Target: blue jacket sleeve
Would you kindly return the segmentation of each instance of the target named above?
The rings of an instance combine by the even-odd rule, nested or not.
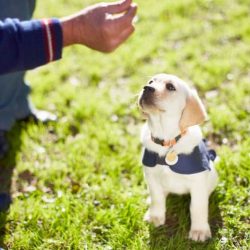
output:
[[[0,74],[9,73],[15,71],[21,71],[34,68],[43,65],[47,63],[61,58],[62,50],[62,30],[58,19],[39,20],[23,21],[22,22],[17,19],[12,19],[8,18],[3,21],[0,21]]]

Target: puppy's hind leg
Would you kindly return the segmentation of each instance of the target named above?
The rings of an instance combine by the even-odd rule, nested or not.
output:
[[[152,223],[157,227],[164,224],[165,222],[165,215],[166,209],[165,204],[166,196],[161,186],[155,181],[151,179],[148,183],[149,190],[150,194],[150,206],[144,217],[144,220],[148,222]]]

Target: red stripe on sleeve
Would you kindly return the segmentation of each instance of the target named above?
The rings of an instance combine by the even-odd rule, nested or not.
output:
[[[49,51],[48,42],[48,38],[46,30],[46,25],[44,20],[41,20],[42,30],[43,30],[44,44],[46,56],[45,55],[46,59],[46,62],[49,62]]]

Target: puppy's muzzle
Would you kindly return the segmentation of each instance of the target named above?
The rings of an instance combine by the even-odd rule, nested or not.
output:
[[[142,108],[145,105],[149,106],[154,105],[154,98],[155,88],[154,88],[150,86],[144,86],[141,96],[139,100],[139,103]]]
[[[144,86],[143,90],[144,88],[144,91],[145,94],[151,93],[154,93],[155,91],[155,89],[153,87],[149,86]]]

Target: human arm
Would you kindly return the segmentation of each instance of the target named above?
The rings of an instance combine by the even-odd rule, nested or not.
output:
[[[22,22],[17,19],[12,19],[8,18],[0,22],[0,74],[31,69],[36,67],[61,58],[63,37],[60,21],[55,19],[24,21]]]
[[[31,69],[61,58],[63,47],[75,44],[81,44],[93,49],[103,52],[111,52],[127,39],[134,29],[132,22],[136,12],[136,6],[131,4],[132,0],[124,0],[124,1],[113,3],[104,3],[91,6],[71,16],[60,19],[35,20],[22,22],[16,19],[10,19],[0,22],[0,74],[16,71]]]

